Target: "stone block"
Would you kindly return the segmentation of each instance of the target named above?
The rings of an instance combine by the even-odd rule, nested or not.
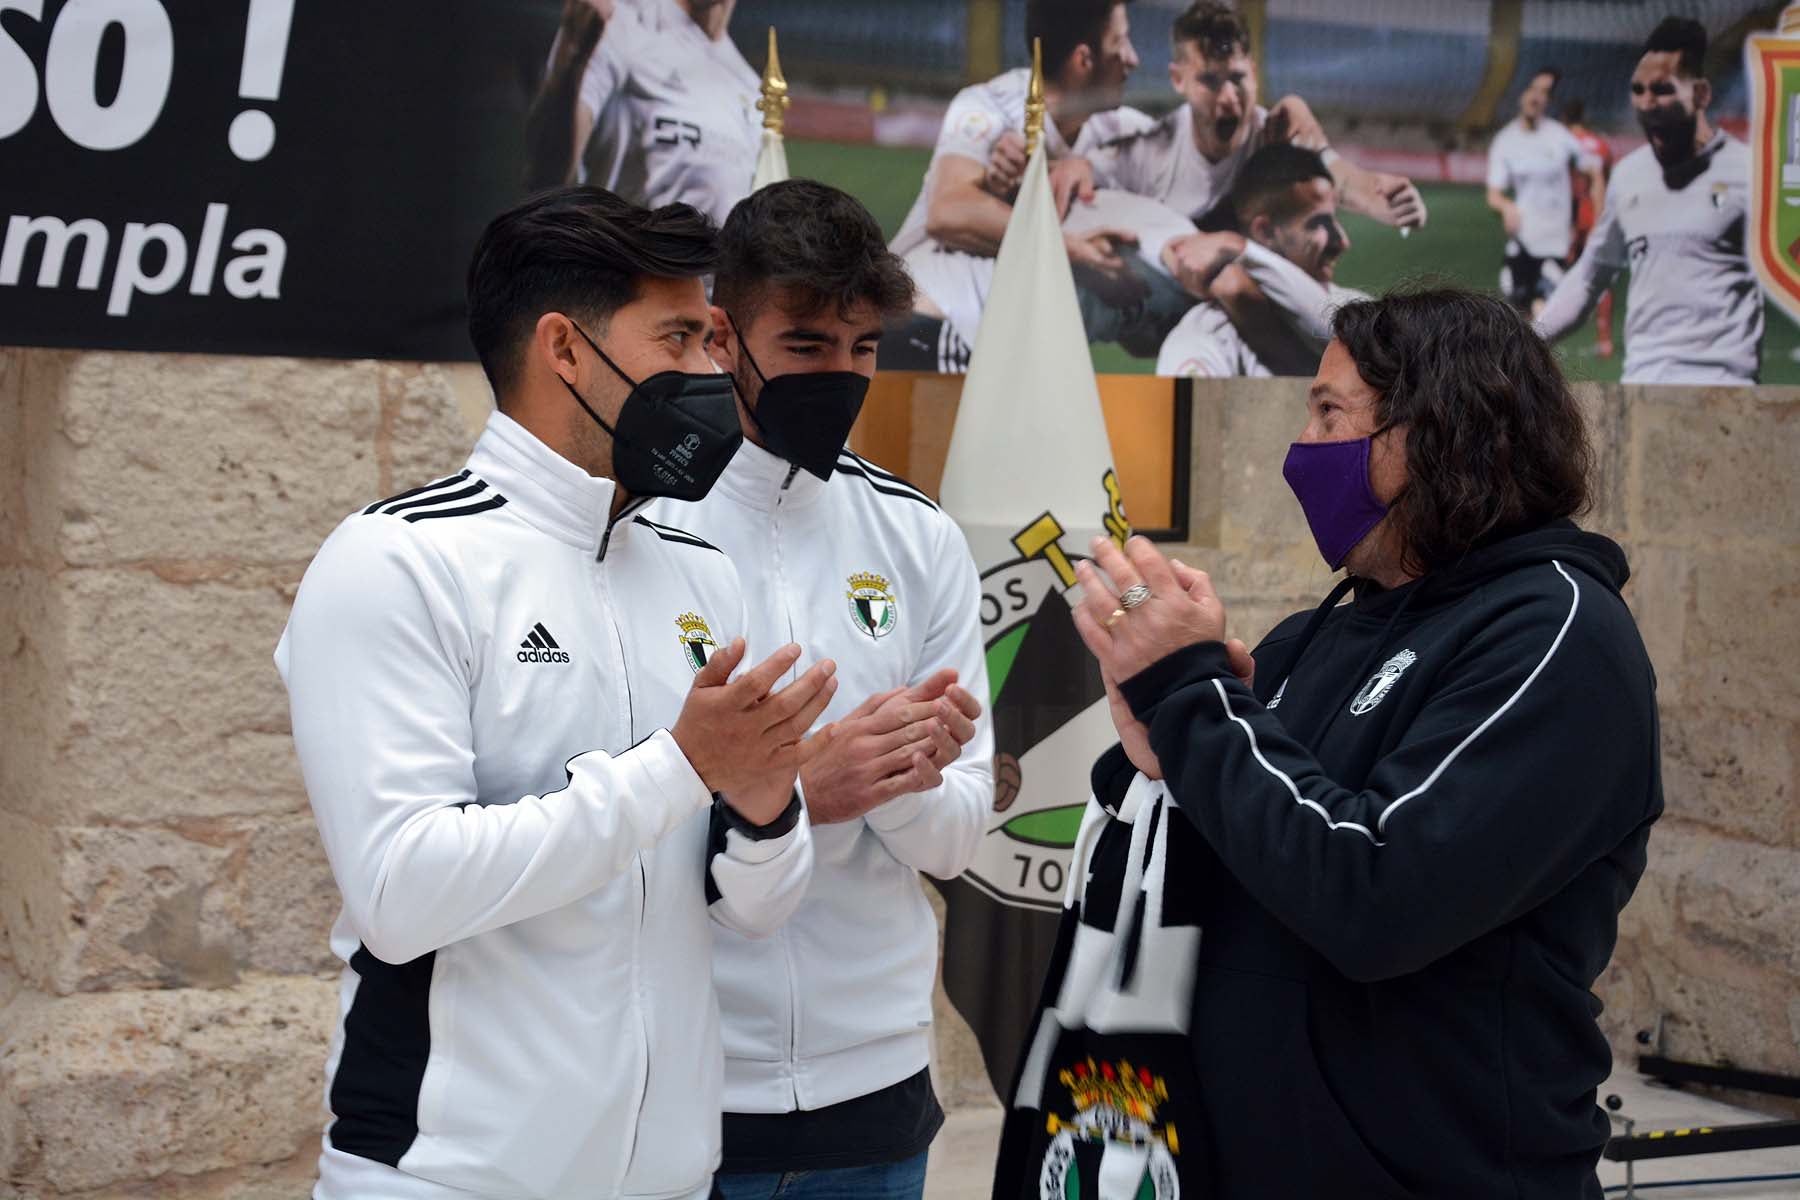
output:
[[[479,362],[438,364],[454,397],[466,444],[472,446],[479,437],[496,405],[493,393]]]
[[[1249,553],[1268,560],[1284,561],[1300,569],[1319,558],[1301,509],[1281,474],[1288,448],[1304,427],[1305,380],[1278,381],[1246,380],[1218,381],[1214,386],[1223,389],[1225,408],[1222,436],[1213,456],[1221,483],[1219,544],[1223,550]]]
[[[24,349],[0,349],[0,565],[14,564],[25,556],[25,500],[24,475],[27,457],[25,426],[26,412],[23,389]]]
[[[1800,717],[1800,663],[1794,659],[1795,630],[1800,628],[1800,554],[1722,547],[1693,552],[1692,602],[1682,641],[1682,702],[1691,705],[1760,711],[1785,718]],[[1792,524],[1795,510],[1782,516]]]
[[[1687,631],[1693,607],[1695,570],[1691,551],[1661,543],[1633,542],[1624,545],[1632,574],[1622,593],[1635,619],[1657,677],[1658,702],[1668,707],[1682,704],[1685,695],[1684,682],[1691,666],[1685,658]]]
[[[168,1173],[148,1182],[120,1184],[81,1194],[78,1200],[302,1200],[310,1195],[317,1178],[318,1147],[309,1143],[303,1150],[288,1160],[269,1164],[254,1164],[198,1174]]]
[[[1638,536],[1703,543],[1716,539],[1757,539],[1792,546],[1800,537],[1792,515],[1800,511],[1800,475],[1792,467],[1800,458],[1800,393],[1793,389],[1709,389],[1629,388],[1634,464],[1630,525]]]
[[[289,1164],[315,1146],[322,1126],[322,1069],[336,1010],[336,983],[301,977],[249,980],[231,989],[115,992],[17,1004],[6,1015],[0,1053],[0,1088],[14,1107],[15,1142],[26,1149],[13,1163],[12,1178],[27,1195],[44,1196],[154,1181],[176,1172],[192,1176],[261,1164]]]
[[[1667,1051],[1675,1056],[1704,1062],[1727,1061],[1758,1069],[1793,1073],[1800,1069],[1800,1043],[1792,1026],[1793,997],[1800,992],[1800,946],[1792,935],[1800,920],[1800,853],[1724,837],[1680,820],[1665,819],[1651,834],[1649,867],[1636,895],[1621,917],[1619,949],[1596,990],[1609,1007],[1602,1022],[1617,1049],[1634,1053],[1632,1034],[1663,1021]]]
[[[60,551],[70,563],[87,565],[158,560],[290,563],[307,560],[338,520],[379,493],[376,439],[380,418],[378,367],[375,363],[215,356],[89,353],[76,356],[68,370],[60,427],[73,447],[55,499],[61,510]]]
[[[246,834],[214,829],[188,837],[165,829],[101,827],[57,830],[62,887],[70,905],[70,922],[75,926],[55,983],[57,992],[101,990],[123,986],[224,987],[235,982],[246,954],[248,934],[243,925],[242,896]]]
[[[1625,497],[1629,442],[1627,406],[1624,389],[1614,385],[1583,383],[1574,386],[1574,394],[1588,428],[1593,459],[1589,512],[1580,519],[1584,527],[1617,539],[1628,529]]]
[[[1614,1045],[1628,1054],[1640,1050],[1630,1038],[1636,1028],[1655,1030],[1660,1017],[1664,1052],[1674,1058],[1705,1063],[1729,1063],[1756,1070],[1790,1074],[1800,1073],[1800,1048],[1786,1035],[1793,981],[1767,972],[1744,978],[1695,970],[1672,958],[1651,953],[1642,961],[1643,975],[1649,990],[1649,1002],[1641,1002],[1630,1030],[1622,1029]]]
[[[8,514],[9,532],[19,557],[48,565],[56,557],[59,533],[64,520],[61,483],[72,448],[60,430],[60,415],[66,400],[68,369],[78,356],[75,352],[31,349],[14,351],[19,409],[16,431],[18,511]]]
[[[8,817],[6,837],[0,839],[0,920],[4,926],[14,968],[23,979],[46,991],[53,990],[69,956],[71,935],[78,932],[61,880],[58,843],[51,828],[17,815]]]
[[[41,991],[58,995],[116,987],[225,986],[236,979],[250,940],[243,926],[247,832],[224,829],[201,830],[188,838],[167,829],[111,827],[53,828],[15,817],[0,850],[7,885],[0,897],[0,907],[20,971]]]
[[[1800,806],[1795,800],[1796,752],[1800,747],[1800,723],[1756,711],[1666,704],[1662,707],[1664,786],[1667,815],[1766,846],[1800,849]]]
[[[305,801],[293,758],[285,693],[271,657],[292,602],[292,567],[265,574],[248,571],[200,583],[162,577],[148,570],[69,570],[58,576],[56,599],[69,629],[89,631],[68,640],[64,678],[70,716],[59,740],[55,792],[30,799],[72,825],[106,818],[136,822],[302,811]]]
[[[1224,482],[1219,468],[1225,427],[1226,398],[1214,381],[1195,380],[1192,397],[1190,419],[1189,490],[1189,541],[1196,546],[1216,549],[1220,547]]]
[[[247,966],[252,970],[286,973],[334,971],[341,965],[329,949],[329,934],[342,902],[327,861],[314,819],[309,813],[259,822],[249,838],[241,885],[242,925],[248,937]]]
[[[1694,848],[1677,893],[1682,941],[1694,949],[1693,962],[1727,956],[1747,970],[1781,972],[1788,980],[1782,1003],[1800,988],[1800,890],[1800,851],[1763,846],[1750,842],[1695,832],[1692,836]],[[1728,964],[1713,963],[1723,973]]]
[[[43,791],[51,785],[54,746],[66,720],[68,704],[64,685],[66,616],[55,600],[54,578],[36,565],[20,564],[0,568],[0,674],[5,680],[0,689],[0,812],[31,813],[44,809]]]
[[[480,430],[470,435],[458,389],[449,375],[449,369],[435,365],[391,362],[379,365],[382,406],[381,438],[385,451],[379,495],[390,495],[460,470]]]

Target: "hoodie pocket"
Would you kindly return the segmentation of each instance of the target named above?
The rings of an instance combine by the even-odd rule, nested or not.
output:
[[[1307,986],[1299,980],[1202,966],[1197,972],[1192,1043],[1218,1165],[1222,1195],[1266,1197],[1343,1195],[1368,1200],[1414,1200],[1415,1194],[1397,1180],[1376,1149],[1367,1143],[1324,1080],[1310,1034]]]

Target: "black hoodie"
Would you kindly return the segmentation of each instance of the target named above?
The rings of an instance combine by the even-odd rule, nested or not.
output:
[[[1143,1157],[1145,1197],[1165,1194],[1173,1170],[1183,1198],[1404,1197],[1570,1200],[1601,1195],[1593,1170],[1609,1131],[1594,1094],[1611,1067],[1590,988],[1614,951],[1618,916],[1644,870],[1647,830],[1663,808],[1653,670],[1619,591],[1629,572],[1615,543],[1560,522],[1473,552],[1460,564],[1391,591],[1362,586],[1353,601],[1284,620],[1257,649],[1254,689],[1235,679],[1217,642],[1180,650],[1124,683],[1122,693],[1148,729],[1173,808],[1134,799],[1146,788],[1116,747],[1096,763],[1093,851],[1064,924],[1002,1145],[994,1196],[1039,1198],[1041,1181],[1074,1170],[1096,1183],[1109,1145],[1118,1171]],[[1070,1023],[1054,1010],[1095,955],[1113,956],[1109,1018]],[[1155,977],[1177,980],[1192,1002],[1173,1023],[1131,1019]],[[1189,963],[1169,962],[1183,942],[1143,938],[1185,922],[1198,926]],[[1161,894],[1122,906],[1120,877]],[[1082,1104],[1090,1115],[1137,1107],[1140,1122],[1089,1115],[1068,1134]],[[1122,806],[1152,819],[1135,841]],[[1127,933],[1098,950],[1101,928]]]

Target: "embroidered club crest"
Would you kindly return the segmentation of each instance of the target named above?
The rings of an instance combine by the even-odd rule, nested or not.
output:
[[[1751,35],[1745,42],[1745,66],[1751,89],[1751,169],[1747,239],[1749,256],[1766,295],[1794,317],[1800,320],[1800,5],[1790,4],[1780,16],[1778,31]]]
[[[717,644],[705,619],[692,611],[677,616],[676,621],[679,631],[678,637],[690,669],[696,673],[705,665],[710,651],[716,650]]]
[[[886,577],[870,572],[860,572],[850,576],[848,580],[849,590],[846,594],[852,620],[858,631],[873,639],[880,639],[892,631],[897,620],[897,603]]]
[[[1363,715],[1377,706],[1409,667],[1417,660],[1417,655],[1409,649],[1404,649],[1386,661],[1362,687],[1351,702],[1349,710],[1353,715]]]
[[[1157,1124],[1157,1107],[1169,1098],[1165,1079],[1127,1061],[1096,1063],[1091,1057],[1060,1072],[1060,1082],[1069,1090],[1073,1116],[1065,1119],[1052,1112],[1045,1120],[1051,1138],[1039,1176],[1040,1200],[1072,1200],[1096,1194],[1130,1196],[1151,1200],[1179,1200],[1180,1186],[1174,1159],[1181,1149],[1174,1123]]]

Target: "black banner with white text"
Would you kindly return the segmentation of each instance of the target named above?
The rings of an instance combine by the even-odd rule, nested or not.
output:
[[[0,334],[0,344],[443,359],[469,356],[462,318],[462,278],[470,247],[482,224],[520,191],[517,131],[532,71],[555,29],[556,6],[495,4],[493,28],[485,28],[469,3],[320,4],[285,0],[0,0]]]

